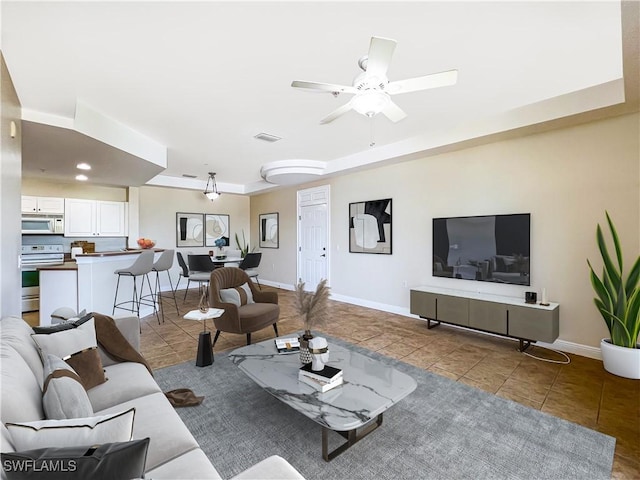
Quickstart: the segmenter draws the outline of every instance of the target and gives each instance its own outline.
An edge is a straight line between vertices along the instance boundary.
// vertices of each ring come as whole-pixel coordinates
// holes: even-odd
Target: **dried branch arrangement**
[[[327,317],[328,309],[327,301],[329,297],[329,292],[330,288],[326,286],[327,279],[323,279],[317,286],[315,293],[308,292],[304,290],[305,283],[300,281],[296,287],[295,306],[299,314],[303,316],[304,325],[305,331],[309,331],[312,327],[322,326],[325,322]]]

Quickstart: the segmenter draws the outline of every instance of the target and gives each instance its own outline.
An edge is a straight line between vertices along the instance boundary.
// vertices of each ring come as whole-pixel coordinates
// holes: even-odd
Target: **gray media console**
[[[533,342],[538,341],[553,343],[559,336],[559,305],[553,302],[548,305],[528,304],[521,300],[510,297],[477,293],[434,287],[417,287],[410,290],[410,312],[428,320],[428,328],[432,328],[432,321],[445,323],[519,339],[521,352]]]

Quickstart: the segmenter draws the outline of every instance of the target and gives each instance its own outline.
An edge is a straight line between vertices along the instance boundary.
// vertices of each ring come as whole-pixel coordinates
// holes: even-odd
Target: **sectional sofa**
[[[87,393],[94,415],[98,416],[135,409],[132,439],[150,438],[146,459],[145,478],[160,479],[221,479],[214,466],[201,449],[145,366],[135,362],[117,362],[103,352],[99,352],[108,381],[89,389]],[[6,428],[20,422],[29,422],[46,419],[43,407],[43,395],[44,367],[40,352],[31,336],[34,332],[26,322],[16,317],[7,317],[0,320],[1,416],[1,449],[3,453],[15,451],[15,435]],[[278,456],[272,456],[237,475],[235,479],[300,479],[304,478],[285,460]],[[135,349],[139,351],[139,320],[135,317],[116,319],[116,326]],[[2,479],[7,477],[3,468]]]

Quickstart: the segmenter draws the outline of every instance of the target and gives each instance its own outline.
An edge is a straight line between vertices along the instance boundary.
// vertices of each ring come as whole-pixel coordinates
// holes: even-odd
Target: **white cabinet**
[[[70,237],[88,237],[92,236],[115,237],[123,237],[127,235],[127,204],[124,202],[100,201],[81,199],[65,199],[65,224],[64,235]]]
[[[65,206],[64,198],[50,197],[26,196],[22,196],[21,201],[21,209],[22,213],[41,214],[63,214]]]

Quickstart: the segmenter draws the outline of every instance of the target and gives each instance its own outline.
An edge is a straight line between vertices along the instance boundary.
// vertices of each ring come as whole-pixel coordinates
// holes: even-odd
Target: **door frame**
[[[326,272],[327,284],[331,286],[330,264],[331,266],[331,249],[330,245],[331,233],[331,216],[330,193],[330,185],[324,185],[320,186],[299,190],[296,195],[297,201],[296,220],[297,234],[296,257],[296,279],[293,286],[297,286],[298,282],[301,277],[301,259],[302,233],[301,229],[302,207],[309,206],[326,204],[326,223],[325,227],[326,235]]]

